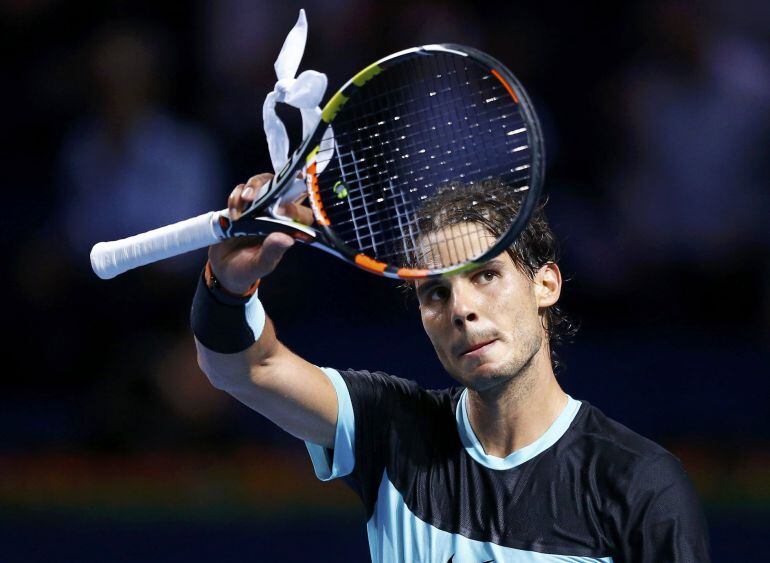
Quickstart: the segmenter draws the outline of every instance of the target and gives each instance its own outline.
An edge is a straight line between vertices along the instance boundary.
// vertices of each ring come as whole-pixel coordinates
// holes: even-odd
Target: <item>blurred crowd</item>
[[[302,66],[327,73],[330,91],[373,60],[406,47],[435,42],[465,43],[490,53],[512,69],[529,91],[544,125],[547,147],[547,213],[563,245],[564,305],[582,329],[564,351],[568,367],[560,377],[569,392],[671,448],[682,457],[707,503],[716,553],[759,553],[770,504],[770,418],[765,405],[770,388],[770,93],[770,9],[764,0],[662,0],[600,3],[320,0],[277,2],[269,0],[66,2],[62,0],[0,0],[3,221],[6,343],[0,397],[0,514],[19,515],[18,507],[89,504],[88,490],[100,491],[106,506],[140,504],[141,488],[119,491],[121,470],[146,484],[159,474],[173,514],[179,495],[188,495],[196,507],[215,497],[249,499],[248,490],[282,507],[290,496],[273,495],[285,449],[292,441],[266,421],[211,387],[198,369],[188,321],[190,301],[205,258],[204,250],[102,281],[91,272],[88,254],[93,243],[127,236],[223,206],[233,186],[270,167],[261,121],[261,104],[275,82],[273,63],[301,8],[308,12],[309,38]],[[435,387],[449,384],[420,328],[415,302],[392,283],[358,271],[307,248],[296,248],[259,291],[287,345],[319,365],[385,370]],[[183,452],[234,460],[215,486],[204,463],[195,479],[168,476],[197,467]],[[113,537],[111,529],[68,541],[73,554]],[[217,531],[237,561],[255,537],[251,529],[237,541]],[[295,144],[301,132],[298,112],[279,106]],[[80,478],[69,454],[95,460],[88,478]],[[11,525],[3,548],[30,529]],[[740,506],[745,519],[723,518],[725,506]],[[59,550],[58,538],[65,520],[61,518],[48,535]],[[179,457],[175,466],[152,457],[155,451]],[[228,456],[247,446],[274,453]],[[250,482],[253,467],[273,471]],[[349,532],[341,530],[338,545],[351,546]],[[313,494],[302,490],[294,495],[312,503]]]
[[[130,451],[156,448],[221,447],[244,442],[278,443],[283,437],[212,388],[197,370],[187,319],[190,298],[206,256],[197,252],[104,282],[90,272],[88,253],[95,242],[119,238],[222,207],[232,186],[270,167],[261,124],[261,103],[275,81],[272,64],[301,6],[308,11],[309,39],[302,68],[327,72],[331,90],[371,61],[399,49],[430,42],[461,42],[489,52],[512,69],[531,93],[546,130],[548,213],[563,244],[563,269],[568,275],[565,306],[581,322],[588,341],[608,335],[631,341],[641,333],[702,335],[706,341],[747,343],[765,351],[770,339],[770,10],[762,0],[691,2],[668,0],[624,2],[601,6],[567,2],[558,6],[434,1],[308,0],[302,3],[243,0],[179,3],[132,2],[74,3],[52,0],[0,1],[2,56],[3,174],[6,323],[11,333],[0,414],[14,430],[0,441],[5,452],[52,448]],[[298,248],[302,260],[290,260],[264,290],[268,310],[293,332],[311,315],[341,327],[330,344],[342,358],[348,350],[378,348],[355,324],[375,320],[396,328],[406,315],[414,332],[415,312],[394,287]],[[298,141],[299,117],[283,107],[293,140]]]

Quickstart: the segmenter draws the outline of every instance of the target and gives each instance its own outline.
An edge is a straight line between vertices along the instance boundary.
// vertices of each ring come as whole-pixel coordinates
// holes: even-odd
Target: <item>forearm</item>
[[[202,280],[197,289],[191,314],[191,320],[196,339],[199,365],[214,386],[225,391],[247,406],[267,417],[288,432],[301,439],[332,447],[337,417],[337,398],[332,384],[319,368],[293,353],[277,339],[272,322],[267,318],[256,294],[246,298],[234,298],[230,295],[220,295]]]
[[[199,365],[214,386],[226,392],[243,404],[266,417],[297,438],[328,447],[333,447],[337,413],[337,397],[332,385],[319,369],[293,353],[277,340],[272,322],[268,318],[263,334],[257,342],[245,351],[233,354],[221,354],[208,349],[196,339]]]
[[[269,369],[271,365],[271,358],[278,350],[280,344],[277,339],[272,321],[266,317],[262,333],[252,345],[243,351],[235,353],[220,353],[207,348],[196,336],[195,340],[199,365],[213,385],[219,389],[227,391],[232,394],[238,390],[259,384],[263,372]]]

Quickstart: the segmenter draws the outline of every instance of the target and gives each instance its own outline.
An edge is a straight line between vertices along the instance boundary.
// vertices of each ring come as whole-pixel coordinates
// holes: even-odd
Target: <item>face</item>
[[[541,317],[546,307],[554,304],[558,299],[561,283],[558,267],[552,263],[542,267],[532,280],[517,268],[508,254],[504,253],[475,269],[444,278],[418,282],[416,288],[423,325],[445,370],[462,384],[479,392],[516,377],[538,352],[547,353],[547,343]],[[473,238],[478,242],[468,246],[469,257],[479,254],[479,245],[489,247],[495,240],[482,226],[466,223],[446,228],[423,240],[424,255],[442,263],[455,260],[463,251],[456,243],[460,236],[466,240]],[[469,230],[476,233],[476,237],[468,237]]]

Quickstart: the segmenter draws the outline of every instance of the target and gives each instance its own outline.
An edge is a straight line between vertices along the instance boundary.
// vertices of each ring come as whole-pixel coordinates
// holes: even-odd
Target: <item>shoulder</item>
[[[670,458],[675,460],[674,456],[657,443],[639,434],[604,414],[601,410],[587,402],[583,401],[579,412],[575,419],[572,429],[573,439],[579,441],[583,447],[589,449],[602,457],[604,461],[614,466],[618,464],[629,464],[635,466],[657,458]]]
[[[610,418],[597,408],[584,401],[571,430],[571,441],[587,458],[595,470],[594,477],[599,487],[609,494],[607,498],[622,499],[624,503],[644,503],[644,500],[665,493],[677,493],[681,496],[692,497],[694,493],[689,479],[680,460],[660,445]]]
[[[378,371],[372,372],[365,370],[346,369],[339,372],[347,387],[355,407],[357,402],[360,406],[370,409],[374,408],[392,415],[435,415],[440,412],[453,414],[456,403],[463,388],[458,387],[436,390],[425,389],[415,381],[399,377]]]
[[[412,397],[434,402],[456,401],[462,391],[461,387],[454,387],[443,389],[425,389],[415,381],[396,376],[380,371],[356,370],[351,368],[338,371],[348,386],[357,390],[365,390],[380,394],[393,394],[405,398]]]

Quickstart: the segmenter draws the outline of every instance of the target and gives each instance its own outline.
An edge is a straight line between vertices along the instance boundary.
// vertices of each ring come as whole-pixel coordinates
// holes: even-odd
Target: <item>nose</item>
[[[459,329],[465,328],[466,324],[478,320],[478,315],[472,299],[468,292],[458,285],[452,289],[452,322],[455,327]]]

